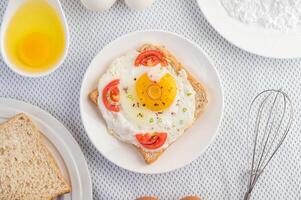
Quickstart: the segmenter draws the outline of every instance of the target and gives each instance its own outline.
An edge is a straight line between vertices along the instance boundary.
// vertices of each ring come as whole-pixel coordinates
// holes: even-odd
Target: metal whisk
[[[280,89],[280,90],[269,89],[262,92],[257,95],[253,100],[249,108],[248,127],[247,131],[250,136],[254,136],[253,142],[254,142],[252,159],[247,192],[245,193],[244,200],[249,200],[251,196],[252,191],[259,178],[262,174],[282,144],[286,137],[290,129],[292,123],[293,117],[293,110],[291,101],[288,95]]]

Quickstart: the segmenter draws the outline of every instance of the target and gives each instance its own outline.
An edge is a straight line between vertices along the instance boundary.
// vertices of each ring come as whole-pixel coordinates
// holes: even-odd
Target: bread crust
[[[195,99],[196,101],[196,107],[194,116],[195,120],[199,118],[202,114],[203,113],[208,102],[208,94],[204,86],[195,78],[192,75],[189,71],[185,69],[183,65],[163,46],[156,45],[150,44],[144,44],[137,50],[140,52],[147,50],[159,50],[163,53],[165,58],[170,62],[177,73],[181,70],[185,70],[187,74],[187,78],[191,84],[196,93]],[[134,145],[142,155],[144,159],[147,164],[150,164],[154,162],[162,155],[165,150],[166,149],[161,149],[160,151],[154,152],[149,152],[145,151],[141,148],[137,147]],[[99,90],[95,89],[89,93],[89,98],[92,103],[96,106],[98,106],[98,91]]]

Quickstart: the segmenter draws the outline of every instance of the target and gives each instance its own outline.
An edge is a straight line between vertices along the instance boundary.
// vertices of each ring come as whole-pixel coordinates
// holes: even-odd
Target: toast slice
[[[196,107],[194,116],[195,120],[201,116],[208,102],[208,95],[205,89],[201,83],[193,77],[189,71],[187,71],[181,63],[163,46],[154,45],[150,44],[143,44],[137,51],[142,52],[146,50],[159,50],[163,53],[165,58],[171,63],[176,72],[178,72],[183,69],[186,71],[188,79],[196,93],[195,99],[196,101]],[[162,154],[165,150],[165,149],[155,152],[149,152],[145,151],[141,148],[135,146],[142,155],[144,159],[147,164],[150,164],[157,160]],[[89,97],[90,100],[97,106],[98,93],[98,89],[94,89],[94,90],[90,92]]]
[[[21,113],[8,120],[8,121],[0,125],[0,200],[51,200],[56,197],[71,191],[69,184],[64,179],[52,156],[41,140],[40,133],[28,116],[22,113]]]

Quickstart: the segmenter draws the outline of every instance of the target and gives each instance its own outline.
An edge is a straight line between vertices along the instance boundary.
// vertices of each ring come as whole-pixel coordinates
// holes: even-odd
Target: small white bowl
[[[59,60],[51,67],[46,71],[38,73],[33,73],[26,71],[22,70],[13,63],[11,61],[7,54],[5,47],[5,36],[8,25],[11,19],[20,6],[27,1],[9,1],[3,19],[1,26],[1,33],[0,37],[1,49],[1,53],[4,61],[11,70],[20,75],[28,77],[38,77],[45,76],[53,72],[62,64],[66,57],[68,51],[69,45],[69,31],[67,22],[61,5],[59,1],[60,0],[46,0],[57,12],[62,22],[64,28],[65,36],[65,45],[63,54]]]

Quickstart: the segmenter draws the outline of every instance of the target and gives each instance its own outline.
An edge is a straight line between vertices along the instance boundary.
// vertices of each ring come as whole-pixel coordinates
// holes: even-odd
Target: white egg
[[[146,8],[151,6],[155,0],[125,0],[126,5],[131,8],[137,10],[142,10],[146,9]]]
[[[116,0],[81,0],[81,1],[86,8],[94,11],[103,11],[108,9],[114,4]]]

